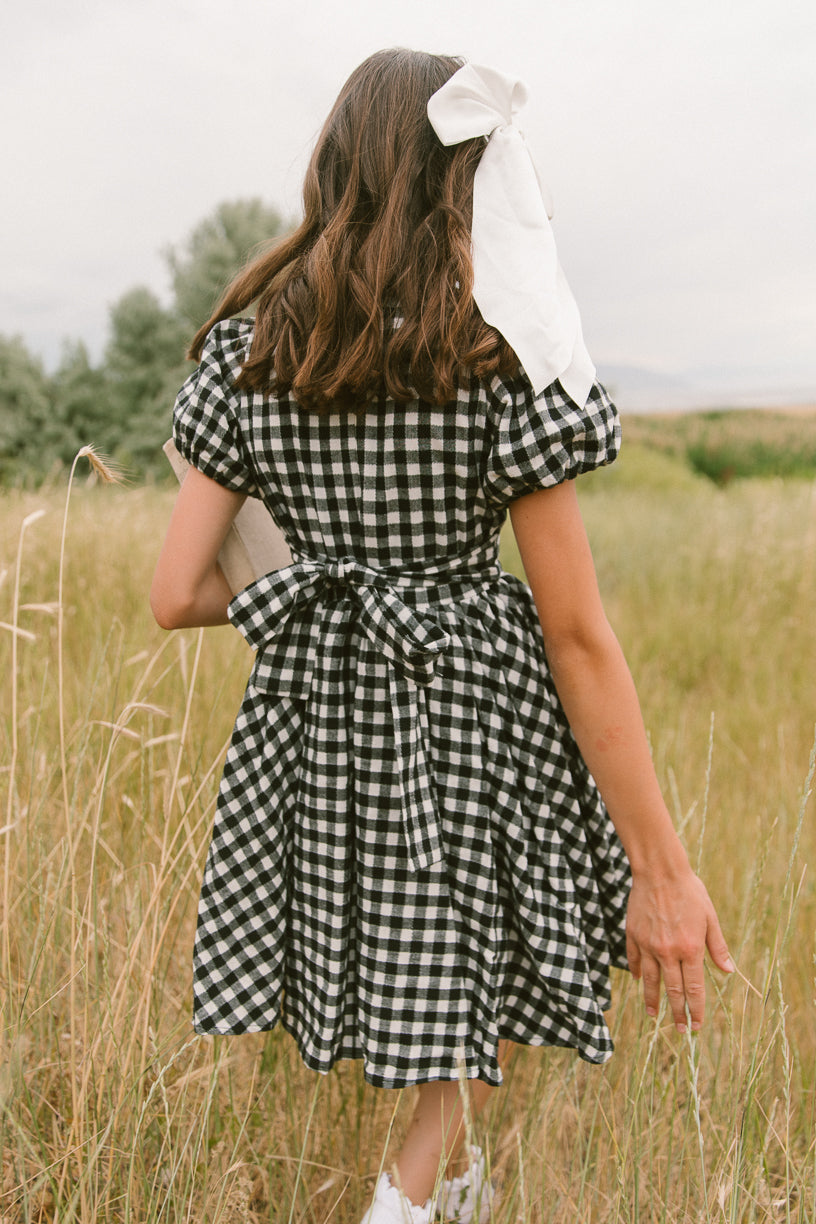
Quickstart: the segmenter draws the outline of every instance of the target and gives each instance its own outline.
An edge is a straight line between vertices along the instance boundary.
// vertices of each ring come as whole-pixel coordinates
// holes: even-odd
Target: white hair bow
[[[490,137],[474,176],[472,238],[474,277],[473,297],[485,321],[496,328],[514,349],[537,395],[558,378],[567,394],[583,408],[595,379],[595,368],[584,345],[578,309],[559,262],[549,218],[550,208],[522,133],[514,124],[514,115],[528,99],[525,84],[488,67],[465,64],[428,100],[428,117],[441,142],[447,146],[480,136]]]

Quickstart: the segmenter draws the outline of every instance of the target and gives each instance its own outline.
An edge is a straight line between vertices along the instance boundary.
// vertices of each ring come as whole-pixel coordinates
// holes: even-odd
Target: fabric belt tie
[[[305,659],[286,644],[292,629],[291,614],[295,608],[337,588],[352,597],[359,607],[359,625],[388,662],[398,783],[409,864],[416,872],[442,860],[442,845],[426,747],[420,720],[419,687],[432,683],[438,658],[449,645],[449,636],[429,615],[410,609],[383,573],[348,559],[332,560],[303,560],[263,576],[239,593],[228,606],[229,619],[258,654],[256,673],[263,667],[272,678],[269,690],[305,697],[311,689],[315,657]],[[332,644],[313,642],[312,656],[319,647],[331,656]]]

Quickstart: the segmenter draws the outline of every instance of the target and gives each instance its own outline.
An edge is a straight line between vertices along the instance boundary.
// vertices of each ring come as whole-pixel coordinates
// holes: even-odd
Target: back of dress
[[[286,536],[294,564],[258,580],[232,600],[229,617],[258,653],[228,754],[202,894],[195,954],[196,1028],[211,1033],[266,1030],[283,1020],[309,1066],[325,1072],[339,1058],[363,1058],[367,1080],[388,1087],[457,1076],[457,1055],[464,1058],[468,1075],[499,1084],[497,1040],[574,1046],[590,1061],[604,1061],[613,1047],[601,1012],[608,1006],[608,966],[626,964],[623,928],[629,881],[625,856],[572,738],[549,675],[535,608],[526,585],[500,571],[497,542],[510,500],[613,460],[620,440],[616,411],[599,385],[579,410],[556,383],[536,398],[526,377],[464,387],[450,407],[384,404],[359,415],[304,412],[292,399],[241,393],[234,384],[252,338],[252,322],[231,320],[212,329],[199,369],[183,387],[176,405],[175,443],[191,464],[224,486],[261,497]]]

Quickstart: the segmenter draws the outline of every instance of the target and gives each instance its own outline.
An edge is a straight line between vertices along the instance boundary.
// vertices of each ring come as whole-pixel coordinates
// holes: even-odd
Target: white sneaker
[[[494,1187],[486,1175],[486,1164],[481,1148],[473,1147],[470,1151],[470,1166],[462,1176],[445,1181],[438,1194],[434,1207],[439,1214],[439,1219],[450,1224],[487,1224],[495,1197]]]
[[[430,1197],[423,1206],[418,1206],[410,1202],[392,1182],[389,1174],[383,1173],[379,1179],[373,1203],[363,1217],[361,1224],[431,1224],[432,1210],[432,1203]]]

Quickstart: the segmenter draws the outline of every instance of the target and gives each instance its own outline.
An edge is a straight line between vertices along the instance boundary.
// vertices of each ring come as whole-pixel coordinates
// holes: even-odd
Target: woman
[[[618,418],[583,345],[577,311],[558,265],[544,203],[513,114],[524,95],[520,83],[456,59],[400,50],[374,54],[351,75],[325,124],[306,175],[303,225],[238,276],[190,349],[201,362],[176,404],[175,442],[190,462],[157,567],[150,602],[165,628],[233,622],[259,652],[228,753],[202,891],[195,953],[196,1029],[210,1034],[258,1031],[284,1023],[309,1067],[326,1072],[338,1058],[363,1058],[366,1080],[387,1088],[418,1084],[416,1113],[391,1175],[382,1174],[364,1224],[486,1219],[491,1192],[479,1150],[467,1154],[464,1174],[452,1176],[462,1140],[457,1071],[463,1064],[475,1113],[501,1081],[500,1060],[509,1043],[569,1045],[590,1062],[610,1057],[608,968],[627,965],[643,981],[646,1010],[656,1016],[662,979],[678,1030],[701,1027],[704,1011],[703,951],[725,972],[733,968],[707,891],[689,865],[657,786],[631,676],[602,608],[573,478],[616,457]],[[260,496],[287,537],[294,564],[232,596],[216,560],[224,537],[246,495]],[[530,589],[498,567],[498,537],[509,509]],[[258,299],[255,321],[233,318]]]

